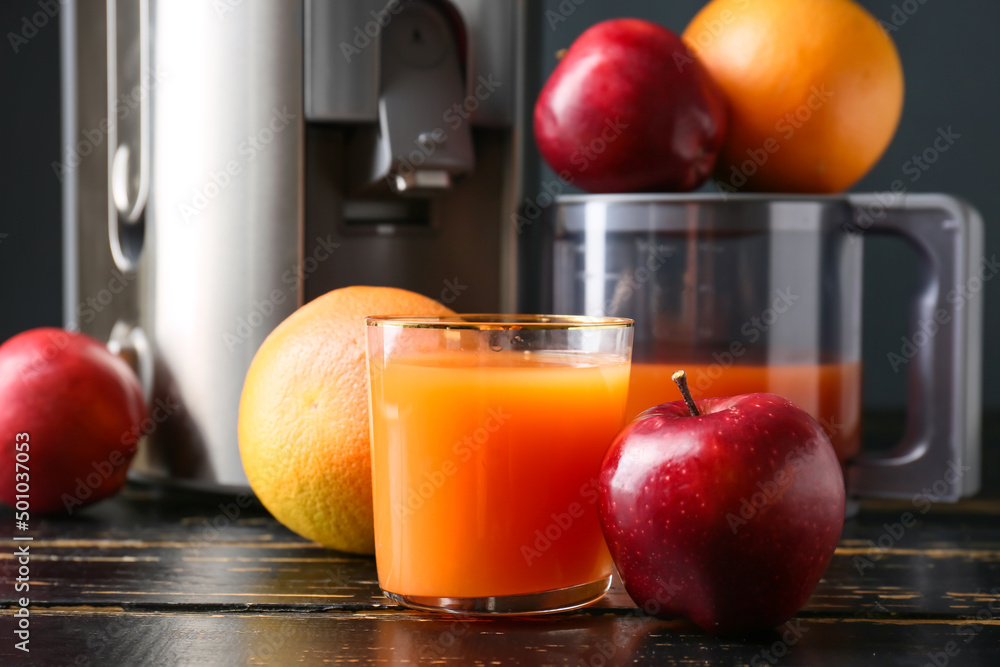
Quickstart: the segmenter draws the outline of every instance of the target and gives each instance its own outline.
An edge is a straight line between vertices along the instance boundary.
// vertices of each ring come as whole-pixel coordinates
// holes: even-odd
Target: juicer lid
[[[798,231],[821,232],[839,229],[852,220],[853,209],[848,198],[842,195],[815,195],[743,193],[737,194],[709,193],[630,193],[626,194],[600,194],[562,195],[556,198],[555,211],[557,228],[561,232],[674,232],[751,233],[781,231]]]

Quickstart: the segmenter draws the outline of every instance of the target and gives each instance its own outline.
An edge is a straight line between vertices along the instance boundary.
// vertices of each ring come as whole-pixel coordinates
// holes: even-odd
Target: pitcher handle
[[[915,247],[923,258],[922,288],[914,300],[907,341],[886,355],[890,364],[908,367],[908,414],[903,438],[890,453],[879,455],[862,453],[845,471],[850,496],[923,497],[932,501],[953,501],[978,492],[980,484],[981,374],[982,350],[982,284],[998,271],[993,259],[984,257],[984,227],[978,211],[956,198],[939,194],[886,193],[848,195],[854,214],[848,234],[882,234],[902,237]]]

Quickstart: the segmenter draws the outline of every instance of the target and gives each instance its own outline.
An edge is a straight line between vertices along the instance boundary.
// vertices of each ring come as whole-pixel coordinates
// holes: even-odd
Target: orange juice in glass
[[[537,613],[575,608],[601,597],[609,586],[612,564],[597,518],[596,478],[607,447],[624,422],[633,321],[616,318],[468,315],[439,318],[369,318],[367,322],[376,557],[380,586],[389,598],[412,607],[469,613]]]

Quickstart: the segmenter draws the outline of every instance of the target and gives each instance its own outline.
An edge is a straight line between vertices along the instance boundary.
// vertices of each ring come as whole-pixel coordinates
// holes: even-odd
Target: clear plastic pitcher
[[[909,497],[943,479],[947,488],[942,498],[955,499],[978,489],[981,331],[981,287],[973,289],[983,252],[982,224],[976,211],[950,196],[884,194],[832,197],[741,195],[588,195],[560,197],[557,207],[553,297],[555,313],[629,317],[636,320],[628,411],[630,419],[650,406],[678,398],[669,374],[684,367],[695,399],[767,391],[785,396],[816,417],[825,428],[844,466],[852,494]],[[865,455],[861,441],[861,328],[863,239],[870,234],[898,234],[916,247],[924,263],[922,288],[913,297],[913,345],[898,352],[909,370],[908,425],[902,442],[888,455]]]

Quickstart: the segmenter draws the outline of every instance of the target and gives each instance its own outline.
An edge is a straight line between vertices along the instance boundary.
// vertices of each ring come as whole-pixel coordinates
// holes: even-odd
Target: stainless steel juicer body
[[[329,0],[70,0],[62,18],[65,158],[57,171],[64,183],[65,324],[107,341],[135,364],[153,413],[129,442],[144,438],[133,471],[206,485],[246,485],[235,434],[239,398],[248,363],[268,333],[301,304],[336,287],[354,284],[389,285],[416,290],[466,312],[514,308],[516,233],[508,223],[517,206],[520,151],[516,132],[522,61],[523,8],[519,1]]]

